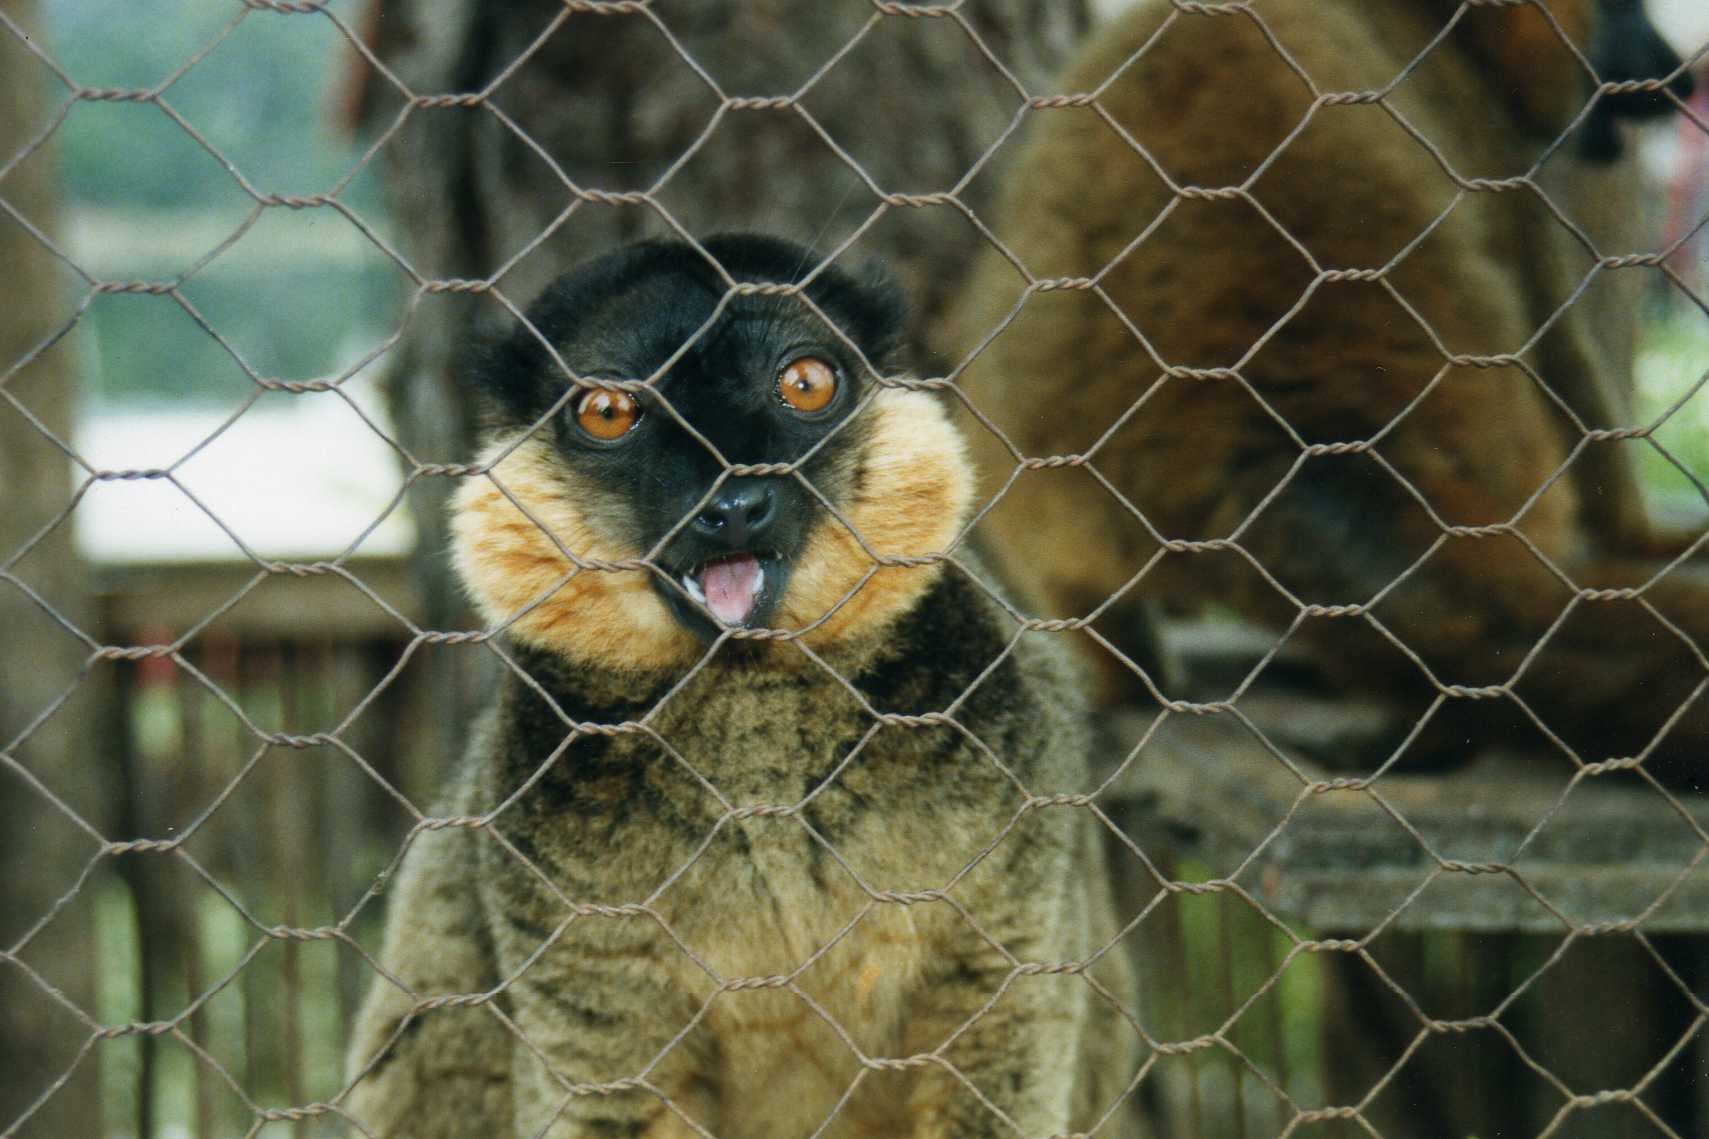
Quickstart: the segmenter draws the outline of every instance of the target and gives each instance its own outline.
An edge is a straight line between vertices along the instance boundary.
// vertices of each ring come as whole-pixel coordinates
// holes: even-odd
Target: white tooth
[[[690,597],[696,602],[703,605],[707,602],[703,590],[698,581],[691,575],[685,574],[681,580]]]

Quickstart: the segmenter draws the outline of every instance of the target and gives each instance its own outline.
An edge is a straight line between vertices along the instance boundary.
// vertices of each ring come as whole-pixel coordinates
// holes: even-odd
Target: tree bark
[[[59,266],[48,251],[7,212],[0,212],[0,261],[7,279],[0,315],[0,410],[0,868],[0,1078],[0,1134],[30,1111],[19,1136],[98,1136],[100,1115],[95,1055],[76,1060],[92,1029],[74,1009],[94,1017],[93,891],[87,883],[51,922],[27,935],[73,887],[98,846],[41,789],[98,826],[103,779],[94,763],[86,726],[91,685],[81,683],[70,704],[26,732],[77,678],[88,650],[43,607],[86,629],[85,593],[66,521],[31,545],[31,540],[65,511],[70,501],[70,462],[12,401],[21,404],[61,439],[68,437],[74,393],[63,357],[48,351],[19,366],[69,315]],[[26,51],[14,42],[0,68],[0,166],[25,150],[48,121],[46,68],[25,64]],[[17,164],[0,184],[0,197],[37,227],[51,233],[55,201],[50,156],[39,151]],[[0,11],[25,29],[33,26],[34,5],[23,0],[0,0]],[[69,1071],[67,1082],[31,1112],[31,1105]]]

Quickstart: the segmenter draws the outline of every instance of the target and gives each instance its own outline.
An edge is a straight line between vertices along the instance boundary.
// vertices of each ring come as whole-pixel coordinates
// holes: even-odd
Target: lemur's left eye
[[[576,405],[576,420],[581,429],[597,440],[610,441],[620,438],[633,428],[639,420],[641,411],[639,403],[629,394],[615,389],[594,388],[582,395]]]
[[[783,370],[778,379],[777,390],[780,399],[789,407],[799,412],[808,413],[820,411],[829,404],[836,391],[837,380],[833,367],[823,360],[815,357],[802,357],[792,362]]]

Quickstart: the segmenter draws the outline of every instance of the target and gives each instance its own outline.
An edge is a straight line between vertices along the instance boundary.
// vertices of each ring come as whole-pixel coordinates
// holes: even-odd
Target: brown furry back
[[[1028,275],[992,251],[976,269],[948,335],[969,401],[1001,431],[970,430],[990,490],[1015,473],[1020,457],[1077,456],[1072,464],[1023,470],[985,525],[1037,612],[1067,618],[1157,598],[1178,606],[1226,604],[1279,631],[1294,623],[1345,685],[1413,691],[1422,705],[1455,687],[1508,686],[1590,761],[1639,752],[1705,675],[1691,638],[1709,635],[1709,591],[1696,567],[1677,568],[1636,597],[1576,591],[1646,584],[1685,542],[1652,534],[1632,474],[1632,444],[1586,434],[1628,424],[1631,304],[1638,271],[1597,262],[1637,250],[1631,168],[1589,169],[1561,137],[1589,98],[1584,62],[1594,4],[1578,0],[1538,8],[1472,9],[1444,36],[1457,5],[1430,0],[1284,1],[1214,12],[1149,0],[1100,35],[1059,86],[1096,96],[1088,105],[1038,111],[995,232]],[[1662,749],[1695,756],[1709,740],[1709,714],[1692,712]],[[1112,699],[1141,690],[1131,671],[1106,668]],[[1519,662],[1558,620],[1544,653],[1521,675]]]

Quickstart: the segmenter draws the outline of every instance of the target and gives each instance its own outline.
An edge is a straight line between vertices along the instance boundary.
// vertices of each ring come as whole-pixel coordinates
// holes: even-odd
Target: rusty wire
[[[1561,1095],[1563,1106],[1544,1134],[1552,1134],[1574,1113],[1605,1103],[1628,1103],[1666,1135],[1677,1134],[1658,1118],[1641,1094],[1683,1044],[1674,1047],[1631,1087],[1584,1094],[1569,1087],[1529,1053],[1499,1018],[1534,984],[1548,965],[1524,979],[1490,1013],[1453,1020],[1432,1017],[1369,950],[1382,925],[1359,938],[1305,938],[1238,880],[1313,800],[1333,793],[1363,795],[1416,842],[1430,868],[1411,898],[1451,876],[1504,876],[1558,920],[1563,938],[1550,963],[1564,955],[1575,940],[1613,932],[1629,935],[1679,987],[1702,1029],[1709,1013],[1701,998],[1692,996],[1642,928],[1709,855],[1709,834],[1642,765],[1642,755],[1585,762],[1532,711],[1510,681],[1476,689],[1440,681],[1426,662],[1374,613],[1382,594],[1362,604],[1312,605],[1293,595],[1241,542],[1262,504],[1224,537],[1190,542],[1158,531],[1132,503],[1123,503],[1160,549],[1136,570],[1124,593],[1166,555],[1228,550],[1242,559],[1296,610],[1295,625],[1314,617],[1363,622],[1412,661],[1436,689],[1425,717],[1448,700],[1504,699],[1519,707],[1578,766],[1563,794],[1509,858],[1477,863],[1446,857],[1385,794],[1384,776],[1401,750],[1369,775],[1322,778],[1273,742],[1237,703],[1253,679],[1275,656],[1280,640],[1226,700],[1196,702],[1173,697],[1092,627],[1119,594],[1080,617],[1046,621],[992,593],[1015,621],[1015,633],[1003,657],[1029,632],[1084,632],[1140,678],[1163,711],[1100,785],[1077,795],[1030,787],[956,719],[970,690],[947,708],[924,715],[899,715],[874,708],[865,695],[801,639],[819,623],[800,630],[726,630],[683,676],[685,686],[729,640],[755,637],[789,643],[822,672],[834,677],[870,718],[871,727],[843,763],[851,763],[881,727],[947,727],[966,735],[1023,798],[1001,829],[949,882],[910,894],[882,889],[862,878],[803,812],[818,790],[794,802],[740,803],[729,799],[652,725],[653,713],[622,723],[583,723],[553,704],[566,735],[556,751],[540,760],[533,777],[492,811],[472,816],[432,816],[391,783],[342,736],[425,646],[476,645],[550,704],[551,698],[506,649],[500,634],[580,574],[645,570],[681,590],[655,560],[675,530],[638,558],[603,562],[568,548],[535,518],[571,568],[529,605],[493,627],[465,632],[422,628],[352,571],[351,560],[384,518],[374,520],[339,556],[308,562],[263,558],[178,478],[177,468],[229,429],[265,392],[331,393],[379,434],[385,434],[344,391],[345,383],[402,340],[422,299],[444,292],[488,295],[527,327],[520,299],[505,293],[505,276],[579,210],[616,205],[644,206],[722,274],[728,291],[707,325],[738,295],[794,296],[834,328],[804,287],[892,210],[946,207],[964,216],[1027,282],[1008,315],[948,375],[923,379],[873,374],[876,384],[944,391],[990,432],[1003,434],[957,387],[958,377],[1014,320],[1030,297],[1055,291],[1081,291],[1100,298],[1156,366],[1158,378],[1236,383],[1290,437],[1300,462],[1326,454],[1368,454],[1409,490],[1441,531],[1431,549],[1384,592],[1398,588],[1435,550],[1457,537],[1494,534],[1513,536],[1574,595],[1555,628],[1579,605],[1619,598],[1635,601],[1677,638],[1686,635],[1644,598],[1649,583],[1622,591],[1581,588],[1512,522],[1468,528],[1443,519],[1379,447],[1388,428],[1362,441],[1310,443],[1249,384],[1241,371],[1290,318],[1286,313],[1230,367],[1189,369],[1164,360],[1102,287],[1110,266],[1084,277],[1037,277],[961,198],[970,183],[1034,110],[1090,107],[1168,186],[1174,201],[1121,252],[1137,249],[1181,201],[1238,200],[1259,213],[1295,248],[1314,274],[1297,311],[1322,284],[1353,280],[1378,283],[1432,335],[1443,365],[1414,403],[1440,385],[1451,368],[1518,366],[1572,421],[1583,437],[1580,448],[1610,438],[1642,440],[1685,470],[1653,435],[1665,416],[1646,426],[1592,432],[1522,357],[1544,330],[1514,352],[1494,356],[1455,355],[1392,284],[1387,275],[1447,217],[1447,210],[1386,266],[1322,266],[1250,191],[1270,163],[1309,123],[1310,115],[1238,186],[1180,184],[1101,105],[1104,87],[1085,92],[1034,92],[983,42],[958,2],[935,6],[872,1],[867,23],[790,94],[754,99],[725,91],[681,43],[648,0],[570,0],[522,53],[479,91],[414,92],[390,71],[361,35],[320,0],[232,0],[234,16],[222,32],[152,87],[128,89],[85,87],[0,9],[0,26],[61,82],[65,101],[38,136],[0,164],[0,211],[75,274],[85,291],[70,320],[16,360],[0,361],[0,400],[31,423],[81,473],[72,497],[47,525],[0,561],[0,581],[25,595],[84,647],[87,655],[78,676],[10,740],[0,741],[0,765],[40,796],[41,810],[58,812],[99,845],[72,888],[13,944],[0,946],[0,962],[28,977],[88,1032],[78,1059],[103,1042],[126,1037],[170,1036],[240,1097],[252,1115],[254,1135],[273,1122],[335,1117],[365,1132],[341,1105],[348,1088],[327,1100],[275,1106],[257,1102],[220,1060],[191,1039],[187,1022],[272,941],[338,941],[383,975],[382,964],[350,934],[365,897],[335,923],[309,928],[265,921],[185,847],[270,748],[333,749],[397,801],[413,820],[393,867],[420,833],[463,827],[487,833],[555,895],[566,916],[540,950],[561,938],[572,922],[640,919],[654,923],[713,983],[710,997],[758,987],[788,990],[827,1022],[868,1074],[933,1065],[986,1098],[944,1055],[1019,977],[1044,973],[1080,976],[1149,1045],[1150,1055],[1127,1087],[1131,1095],[1150,1077],[1158,1057],[1220,1053],[1270,1091],[1289,1117],[1287,1133],[1332,1120],[1351,1121],[1376,1135],[1362,1113],[1395,1077],[1407,1057],[1433,1035],[1489,1030],[1511,1045],[1526,1066]],[[505,836],[505,812],[579,739],[600,735],[643,734],[719,805],[721,812],[700,850],[730,823],[759,816],[793,820],[861,887],[866,905],[826,945],[792,971],[770,976],[723,976],[672,930],[654,903],[696,863],[691,857],[647,896],[619,905],[592,904],[567,895]],[[869,1056],[796,979],[879,906],[947,905],[978,930],[954,891],[960,882],[1031,813],[1067,809],[1095,818],[1143,867],[1157,892],[1112,941],[1081,961],[1023,961],[986,934],[986,941],[1009,962],[1010,976],[979,1010],[936,1051],[912,1056]],[[157,109],[214,159],[254,204],[241,224],[212,251],[176,276],[162,280],[104,280],[90,273],[4,198],[4,177],[47,143],[72,108],[81,102],[137,103]],[[104,662],[164,660],[191,679],[241,721],[255,750],[242,773],[175,836],[114,835],[101,832],[13,755]],[[10,383],[77,325],[97,296],[127,292],[169,297],[254,384],[244,403],[197,447],[166,468],[104,469],[56,434],[11,390]],[[276,195],[256,186],[172,105],[172,86],[256,11],[327,21],[405,105],[346,175],[322,194]],[[324,210],[340,214],[409,279],[413,287],[398,329],[341,374],[312,382],[263,376],[188,300],[183,288],[270,210]],[[716,97],[719,107],[699,136],[649,189],[616,193],[576,184],[491,98],[575,14],[648,20]],[[233,597],[162,644],[112,644],[71,622],[15,571],[97,483],[150,479],[174,486],[235,544],[256,571]],[[571,201],[562,214],[485,278],[439,280],[422,272],[340,196],[358,172],[372,161],[418,109],[457,107],[487,112],[552,167]],[[145,1023],[105,1023],[73,1004],[25,959],[30,943],[107,862],[127,857],[174,859],[243,916],[255,941],[231,972],[169,1018]],[[946,20],[957,25],[1022,103],[1006,129],[949,191],[906,195],[881,186],[806,108],[803,99],[882,20]],[[878,205],[801,283],[771,286],[736,282],[657,197],[726,117],[757,109],[793,111],[876,197]],[[209,626],[273,576],[338,576],[396,621],[406,640],[396,663],[380,683],[327,730],[299,735],[258,725],[230,693],[186,654],[186,647]],[[1112,788],[1173,717],[1225,717],[1236,722],[1298,781],[1297,797],[1270,833],[1239,865],[1210,880],[1178,880],[1126,833],[1106,811]],[[1279,985],[1283,972],[1303,954],[1358,957],[1417,1018],[1418,1033],[1404,1057],[1357,1103],[1310,1108],[1244,1053],[1231,1032],[1242,1014]],[[1189,1039],[1157,1038],[1137,1010],[1126,1008],[1088,972],[1173,897],[1226,895],[1258,914],[1289,946],[1273,973],[1215,1030]],[[1635,771],[1691,827],[1701,845],[1674,885],[1625,921],[1581,923],[1559,908],[1514,863],[1563,808],[1573,788],[1615,769]],[[1536,170],[1498,180],[1462,176],[1435,145],[1386,100],[1422,60],[1424,53],[1382,89],[1322,91],[1264,25],[1263,4],[1175,2],[1171,20],[1202,18],[1249,20],[1309,89],[1312,108],[1370,103],[1386,110],[1457,187],[1454,199],[1524,189],[1539,197],[1593,258],[1595,267],[1565,304],[1580,297],[1598,272],[1643,267],[1667,275],[1683,291],[1691,291],[1666,260],[1702,227],[1701,222],[1668,248],[1645,254],[1599,250],[1535,181]],[[802,473],[802,460],[760,468],[732,465],[660,395],[658,405],[723,466],[719,481],[754,473],[793,477],[836,523],[848,529],[872,563],[866,573],[820,621],[839,609],[882,567],[945,563],[981,580],[957,557],[969,534],[1002,495],[976,512],[948,548],[921,557],[895,557],[876,550]],[[1157,387],[1142,394],[1082,452],[1030,456],[1004,437],[1015,464],[1004,490],[1026,470],[1083,467],[1112,494],[1120,493],[1097,469],[1099,453]],[[497,459],[479,465],[426,463],[388,437],[406,473],[398,501],[416,483],[430,479],[490,479],[514,506],[528,512],[491,470]],[[554,1072],[565,1100],[629,1089],[648,1090],[698,1134],[709,1134],[648,1077],[657,1060],[632,1075],[610,1083],[582,1084]],[[485,1007],[525,1045],[543,1056],[496,1001],[498,990],[462,994],[416,994],[415,1014],[446,1007]],[[39,1106],[63,1088],[70,1069],[17,1120],[0,1120],[5,1137],[24,1129]],[[575,385],[591,382],[575,376],[543,335],[527,326]],[[1473,7],[1534,3],[1534,0],[1468,0],[1455,18]],[[1553,485],[1557,475],[1536,489],[1513,516],[1519,518]],[[670,366],[618,386],[651,388]],[[1659,89],[1656,83],[1601,86],[1603,92]],[[666,1054],[704,1016],[705,1008],[665,1049]],[[1709,126],[1683,105],[1679,108],[1701,132]],[[1152,46],[1147,42],[1126,61],[1124,70]],[[1014,1122],[986,1099],[998,1119]]]

